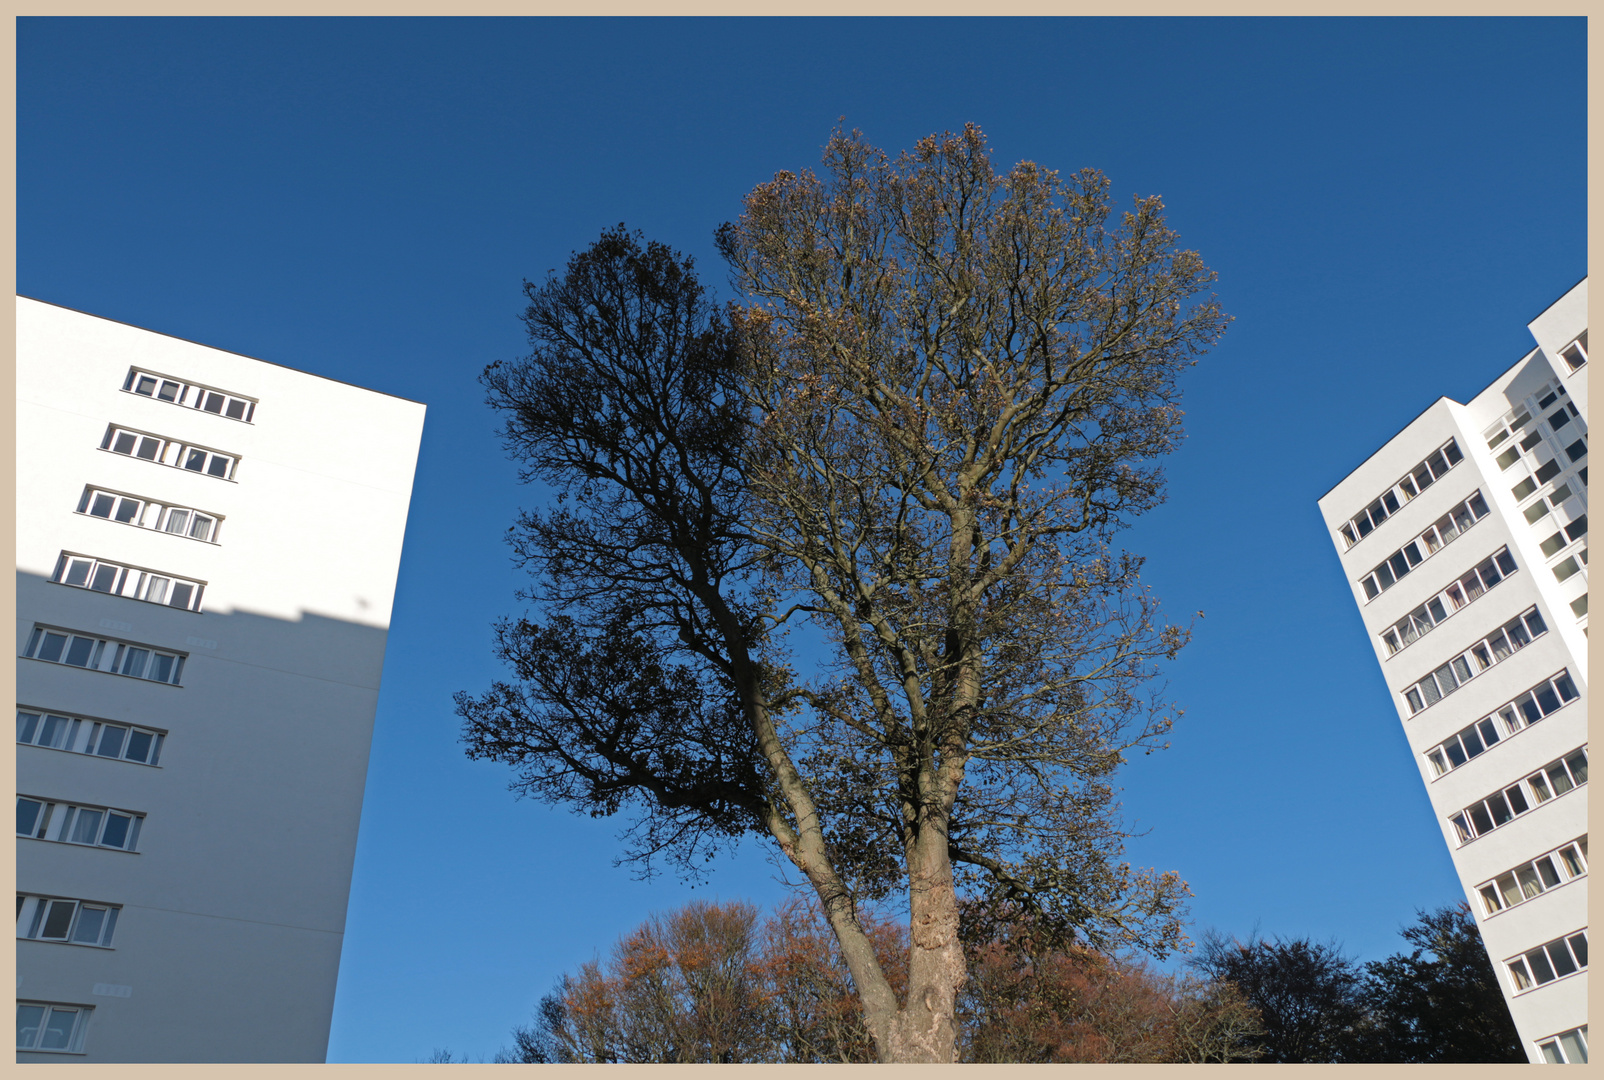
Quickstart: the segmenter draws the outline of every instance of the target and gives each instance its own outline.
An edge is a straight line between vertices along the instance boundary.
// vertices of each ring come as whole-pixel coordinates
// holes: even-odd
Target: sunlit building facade
[[[416,403],[30,299],[17,300],[17,1061],[119,1062],[320,1062],[325,1058],[384,649],[424,412]]]
[[[1587,285],[1584,279],[1528,325],[1537,346],[1467,404],[1441,398],[1318,501],[1436,815],[1530,1060],[1563,1063],[1587,1060],[1587,875]]]

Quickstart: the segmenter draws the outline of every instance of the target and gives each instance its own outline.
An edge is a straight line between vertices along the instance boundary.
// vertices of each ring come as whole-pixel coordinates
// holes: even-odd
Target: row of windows
[[[1486,637],[1403,691],[1411,716],[1436,703],[1468,681],[1525,646],[1534,638],[1547,632],[1546,624],[1535,607],[1511,620]]]
[[[234,455],[153,434],[110,425],[100,449],[227,480],[233,479],[238,457]]]
[[[216,543],[220,522],[220,515],[191,508],[156,502],[137,496],[90,487],[86,487],[77,509],[78,513],[161,532]]]
[[[1588,1063],[1587,1040],[1587,1024],[1539,1042],[1539,1047],[1546,1063],[1554,1064],[1581,1063]]]
[[[1504,578],[1518,570],[1515,561],[1507,548],[1503,548],[1479,564],[1435,597],[1430,599],[1383,632],[1381,636],[1390,657],[1433,629],[1450,615],[1477,599]]]
[[[19,795],[17,799],[17,836],[128,851],[135,850],[144,814],[101,807],[62,803]]]
[[[1451,818],[1461,846],[1524,814],[1536,806],[1587,782],[1587,748],[1582,747],[1563,758],[1553,762],[1514,785],[1481,800]]]
[[[1373,599],[1409,573],[1425,559],[1435,553],[1489,513],[1487,505],[1479,490],[1469,498],[1451,510],[1416,538],[1408,542],[1382,562],[1361,581],[1367,600]]]
[[[1507,962],[1517,994],[1587,968],[1587,939],[1585,930],[1552,941]]]
[[[1499,876],[1478,888],[1486,916],[1490,916],[1517,905],[1559,885],[1586,875],[1587,836],[1577,840]]]
[[[35,626],[23,653],[24,657],[176,685],[180,682],[186,656],[142,645]]]
[[[1463,459],[1463,455],[1455,440],[1450,440],[1413,469],[1356,516],[1339,528],[1345,542],[1344,549],[1350,548],[1408,501],[1427,488]]]
[[[1516,447],[1511,447],[1497,457],[1496,461],[1500,468],[1506,470],[1518,460],[1522,451],[1529,449],[1541,440],[1541,431],[1535,431]],[[1563,468],[1557,456],[1540,465],[1534,475],[1540,484],[1552,479]],[[1578,439],[1564,447],[1564,453],[1570,463],[1575,463],[1588,453],[1585,437]]]
[[[1427,752],[1427,757],[1433,767],[1435,775],[1440,776],[1479,755],[1505,737],[1515,734],[1556,711],[1579,696],[1567,670],[1542,683]]]
[[[117,563],[64,552],[58,559],[58,563],[51,580],[56,583],[188,610],[198,610],[204,591],[204,584]]]
[[[81,1052],[89,1017],[93,1009],[87,1006],[21,1001],[17,1002],[17,1051],[55,1051],[73,1053]]]
[[[246,422],[252,422],[256,402],[239,396],[138,369],[131,369],[123,387],[128,392]]]
[[[120,910],[120,906],[58,897],[45,897],[17,894],[17,938],[110,948]]]
[[[150,765],[158,764],[165,737],[163,732],[130,725],[115,724],[35,710],[19,708],[17,712],[17,739],[19,743]]]

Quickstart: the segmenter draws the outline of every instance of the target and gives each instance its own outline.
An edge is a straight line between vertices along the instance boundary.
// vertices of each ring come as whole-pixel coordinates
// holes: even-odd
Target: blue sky
[[[695,893],[668,877],[641,884],[613,865],[618,824],[512,799],[505,768],[463,758],[450,696],[497,678],[489,628],[521,584],[500,537],[520,506],[538,499],[503,458],[475,376],[488,362],[522,355],[520,290],[620,221],[696,256],[706,279],[728,295],[711,234],[773,172],[812,167],[839,116],[893,152],[932,132],[979,122],[1001,167],[1026,157],[1062,171],[1102,168],[1117,196],[1162,194],[1173,225],[1219,274],[1217,293],[1237,322],[1183,382],[1189,438],[1169,466],[1170,499],[1125,537],[1170,613],[1205,612],[1192,644],[1168,670],[1170,692],[1187,709],[1165,753],[1134,759],[1121,774],[1133,863],[1177,871],[1192,884],[1194,929],[1334,938],[1363,960],[1394,952],[1416,909],[1458,900],[1460,890],[1314,500],[1441,394],[1465,400],[1532,347],[1524,324],[1585,274],[1585,23],[1580,19],[1480,20],[131,20],[24,18],[18,29],[18,292],[428,403],[429,407],[387,654],[329,1053],[330,1061],[416,1061],[436,1047],[489,1056],[563,971],[597,955],[648,914],[701,895],[771,902],[785,894],[758,847],[724,861]]]

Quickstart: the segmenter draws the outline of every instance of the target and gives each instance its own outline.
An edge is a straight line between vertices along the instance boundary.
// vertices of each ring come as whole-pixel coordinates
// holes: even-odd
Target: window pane
[[[1540,883],[1536,871],[1532,866],[1528,865],[1517,872],[1517,878],[1520,883],[1523,897],[1528,898],[1535,897],[1543,891],[1543,887]]]
[[[93,844],[98,836],[100,826],[103,815],[101,811],[83,809],[79,808],[76,819],[72,824],[70,834],[67,839],[75,843]]]
[[[90,515],[109,519],[113,506],[116,501],[114,497],[106,494],[97,494],[89,511]]]
[[[76,1010],[64,1009],[59,1006],[52,1006],[39,1044],[41,1049],[68,1049],[73,1026],[78,1014]]]
[[[38,653],[39,659],[55,662],[61,659],[64,647],[69,639],[64,635],[46,632]]]
[[[1479,803],[1470,809],[1471,821],[1475,828],[1476,835],[1483,835],[1493,830],[1494,825],[1485,805]]]
[[[1460,843],[1465,843],[1472,839],[1474,835],[1471,830],[1470,825],[1465,814],[1462,813],[1454,816],[1451,820],[1456,829]]]
[[[115,566],[100,564],[96,568],[89,587],[95,591],[110,592],[115,584],[119,568]]]
[[[172,590],[172,594],[169,602],[171,606],[179,607],[188,610],[194,590],[192,585],[185,583],[175,583]]]
[[[1534,862],[1537,873],[1545,888],[1552,888],[1559,884],[1561,880],[1550,856],[1543,856]]]
[[[1556,795],[1566,793],[1574,786],[1566,771],[1563,763],[1557,762],[1546,770]]]
[[[1552,1064],[1561,1064],[1566,1063],[1561,1056],[1557,1043],[1553,1041],[1541,1043],[1540,1048],[1544,1056],[1545,1063]]]
[[[223,395],[215,393],[207,393],[204,406],[204,410],[212,413],[220,413],[223,408],[225,400]]]
[[[41,939],[57,940],[66,940],[76,906],[76,902],[63,900],[49,901],[46,917],[38,935]]]
[[[116,848],[122,848],[126,845],[131,817],[111,812],[107,818],[105,833],[101,841],[101,845]]]
[[[1578,1029],[1564,1033],[1559,1037],[1559,1041],[1563,1048],[1566,1063],[1587,1063],[1588,1059],[1586,1046]]]
[[[212,519],[196,513],[189,531],[190,536],[204,541],[209,540],[212,523]]]
[[[1497,456],[1496,463],[1501,470],[1506,469],[1515,463],[1519,458],[1520,451],[1515,447],[1511,447]]]
[[[69,721],[66,717],[47,715],[38,741],[38,745],[61,749],[64,743],[66,734],[69,728]]]
[[[1581,875],[1584,871],[1578,850],[1573,846],[1568,846],[1560,851],[1560,856],[1569,877],[1574,877]]]
[[[1554,681],[1554,685],[1562,701],[1569,702],[1577,697],[1578,693],[1567,672],[1557,677]]]
[[[1540,985],[1553,980],[1555,975],[1544,949],[1540,948],[1527,953],[1525,957],[1536,983]]]
[[[171,402],[176,401],[180,389],[179,384],[169,381],[163,381],[157,395],[162,400]]]
[[[1497,879],[1496,884],[1498,889],[1501,893],[1505,906],[1513,906],[1519,903],[1524,898],[1520,892],[1513,874],[1504,874]]]
[[[1472,758],[1482,753],[1485,748],[1475,729],[1468,729],[1461,733],[1460,740],[1464,746],[1466,755]]]
[[[1512,488],[1512,495],[1517,501],[1522,500],[1536,490],[1537,486],[1536,482],[1530,477],[1528,477]]]
[[[1488,639],[1495,659],[1501,661],[1511,654],[1515,650],[1501,629]]]
[[[238,419],[243,419],[245,414],[246,406],[246,402],[236,399],[231,399],[228,403],[226,410],[226,415],[231,418]]]
[[[1556,976],[1562,976],[1570,974],[1579,969],[1562,940],[1546,945],[1546,951],[1552,963]]]
[[[40,813],[43,808],[43,803],[38,801],[19,797],[17,801],[17,834],[32,836],[38,823]]]
[[[85,906],[81,909],[77,924],[73,929],[72,940],[80,943],[99,944],[106,913],[106,909]]]
[[[1560,703],[1557,695],[1550,685],[1545,685],[1536,692],[1535,696],[1545,716],[1558,708]]]
[[[1500,826],[1513,819],[1514,814],[1502,792],[1488,798],[1485,802],[1495,826]]]
[[[1418,684],[1418,688],[1424,696],[1426,706],[1430,706],[1440,700],[1443,695],[1432,678],[1429,676]]]
[[[39,714],[26,713],[19,711],[17,715],[17,741],[25,743],[31,743],[38,725]]]
[[[136,456],[148,460],[155,460],[159,457],[160,441],[154,438],[146,437],[141,439]]]
[[[1405,691],[1406,700],[1410,708],[1412,714],[1420,711],[1425,706],[1419,687],[1412,687]]]
[[[106,726],[102,728],[99,745],[96,750],[97,756],[120,757],[124,738],[128,729],[119,727]]]
[[[169,512],[164,529],[168,532],[182,535],[187,529],[189,518],[189,512],[185,510],[174,509]]]
[[[149,578],[144,599],[154,603],[165,603],[170,579],[154,575]]]
[[[90,654],[94,643],[92,639],[74,636],[68,648],[64,662],[70,665],[83,667],[88,665]]]
[[[1531,694],[1526,694],[1517,704],[1528,725],[1535,723],[1541,719],[1543,714],[1537,705],[1536,700]]]
[[[1489,915],[1495,914],[1503,908],[1494,886],[1486,886],[1480,889],[1480,895],[1483,900],[1485,913]]]
[[[87,585],[90,573],[94,564],[92,560],[72,559],[69,563],[64,580],[66,584],[82,587]]]
[[[45,1010],[43,1006],[18,1004],[17,1009],[17,1048],[24,1049],[33,1047],[37,1041]]]
[[[1587,940],[1584,932],[1572,936],[1567,939],[1579,965],[1584,967],[1588,965]]]
[[[1464,764],[1468,758],[1457,738],[1449,741],[1443,747],[1452,763],[1453,767],[1458,767]]]
[[[157,653],[154,658],[151,671],[148,677],[157,681],[166,682],[172,682],[176,677],[173,671],[173,656]]]
[[[129,733],[125,759],[140,762],[147,762],[153,737],[152,733],[135,730]]]
[[[1463,683],[1472,678],[1473,674],[1469,664],[1465,658],[1463,656],[1453,659],[1450,665],[1459,682]]]
[[[1548,787],[1547,781],[1543,773],[1539,772],[1528,778],[1527,782],[1535,798],[1540,804],[1553,796]]]
[[[115,518],[118,522],[129,523],[137,517],[141,505],[138,500],[125,498],[120,501]]]
[[[1579,564],[1574,556],[1565,560],[1554,568],[1554,574],[1557,580],[1563,582],[1579,571]]]
[[[1519,785],[1508,788],[1505,793],[1515,814],[1527,812],[1529,806]]]
[[[1566,542],[1561,533],[1557,532],[1540,543],[1540,549],[1545,556],[1551,556],[1557,553],[1565,546]]]
[[[207,470],[209,474],[216,477],[227,478],[230,461],[226,458],[219,455],[213,455],[209,466]]]
[[[1461,460],[1463,456],[1455,440],[1450,440],[1448,444],[1443,448],[1442,452],[1445,456],[1450,466],[1455,465]]]
[[[130,433],[120,432],[116,436],[112,448],[115,452],[123,454],[132,454],[137,437]]]
[[[1444,694],[1451,692],[1458,687],[1458,680],[1455,676],[1452,662],[1434,671],[1433,675]]]
[[[1565,763],[1569,768],[1575,783],[1579,785],[1587,781],[1587,759],[1585,751],[1579,750],[1565,758]]]
[[[126,675],[143,676],[147,658],[149,654],[148,650],[135,648],[129,648],[127,652],[120,672]]]
[[[1507,575],[1515,572],[1517,567],[1514,558],[1507,549],[1498,553],[1494,558],[1496,563],[1503,574]]]
[[[194,471],[202,471],[205,466],[207,455],[206,451],[198,449],[192,449],[188,452],[184,464],[184,468]]]
[[[1569,460],[1573,463],[1586,455],[1587,451],[1586,442],[1580,439],[1566,447],[1566,453]]]
[[[157,380],[148,376],[140,376],[133,391],[144,396],[152,396],[155,389]]]

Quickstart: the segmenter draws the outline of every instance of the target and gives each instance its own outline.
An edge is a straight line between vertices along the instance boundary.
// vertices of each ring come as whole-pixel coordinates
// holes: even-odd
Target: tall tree
[[[1365,965],[1365,999],[1371,1014],[1366,1034],[1367,1060],[1403,1063],[1523,1063],[1527,1060],[1496,976],[1468,906],[1462,903],[1419,914],[1417,923],[1400,931],[1414,949]]]
[[[1119,861],[1122,840],[1108,778],[1132,748],[1157,748],[1173,713],[1148,687],[1157,659],[1174,655],[1187,634],[1159,623],[1133,557],[1111,551],[1113,534],[1163,497],[1159,460],[1181,437],[1175,378],[1224,328],[1213,300],[1192,301],[1213,278],[1194,253],[1177,250],[1156,198],[1140,200],[1111,227],[1106,180],[1090,169],[1066,180],[1027,162],[996,174],[978,129],[928,139],[893,163],[854,134],[831,137],[825,178],[779,174],[718,237],[748,303],[725,320],[709,304],[686,260],[616,229],[542,287],[528,286],[531,357],[485,373],[511,452],[573,503],[520,519],[513,548],[537,573],[548,619],[503,622],[497,645],[518,679],[459,701],[471,754],[513,763],[521,791],[606,814],[634,805],[632,859],[664,855],[690,870],[715,846],[746,831],[768,835],[811,886],[837,940],[882,1060],[952,1061],[957,1050],[954,1010],[966,969],[958,934],[958,892],[1024,914],[1057,940],[1167,952],[1179,944],[1184,885],[1173,875],[1138,874]],[[905,894],[911,914],[906,992],[894,987],[858,915],[860,903]],[[774,629],[810,615],[839,648],[833,680],[797,681],[776,649]]]

